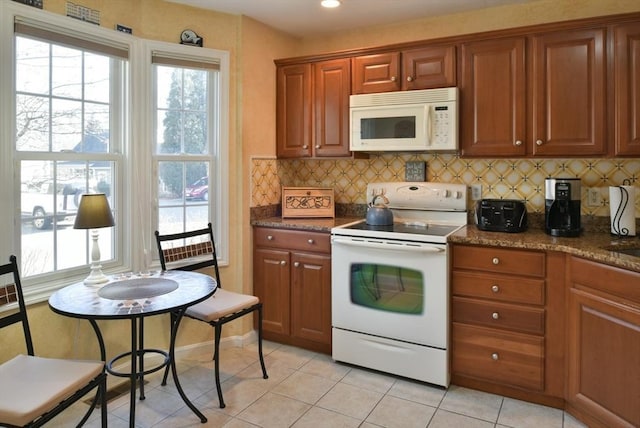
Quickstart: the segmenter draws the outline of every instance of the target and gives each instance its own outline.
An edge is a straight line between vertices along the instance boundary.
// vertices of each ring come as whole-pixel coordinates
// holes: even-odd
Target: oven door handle
[[[385,244],[368,241],[367,242],[350,240],[337,238],[333,237],[332,242],[333,244],[337,244],[371,249],[392,250],[416,252],[423,252],[436,253],[445,252],[444,248],[419,244],[415,245],[391,244]]]

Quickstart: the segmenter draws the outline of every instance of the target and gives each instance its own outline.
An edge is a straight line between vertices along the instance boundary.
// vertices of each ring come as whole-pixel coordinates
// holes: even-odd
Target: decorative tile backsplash
[[[526,201],[528,211],[534,213],[544,213],[544,180],[548,177],[579,177],[582,181],[582,215],[609,216],[609,186],[619,186],[627,179],[631,185],[640,186],[640,159],[497,159],[462,159],[454,154],[429,154],[385,153],[371,155],[370,159],[334,159],[330,160],[310,159],[283,160],[260,158],[252,159],[252,185],[251,206],[256,207],[280,203],[282,186],[334,187],[335,201],[341,204],[365,204],[366,185],[370,182],[391,181],[404,181],[405,163],[409,161],[425,161],[427,165],[427,181],[456,183],[470,185],[481,184],[483,198],[521,199]],[[590,206],[587,202],[588,188],[598,189],[597,206]],[[636,217],[640,217],[640,201],[636,198]]]

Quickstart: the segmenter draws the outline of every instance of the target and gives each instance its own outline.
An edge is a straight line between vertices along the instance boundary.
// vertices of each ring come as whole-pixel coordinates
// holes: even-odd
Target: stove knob
[[[443,196],[446,198],[451,196],[451,191],[449,190],[444,190],[443,192]]]
[[[455,194],[455,198],[457,199],[461,199],[462,197],[462,192],[458,191],[456,191]]]

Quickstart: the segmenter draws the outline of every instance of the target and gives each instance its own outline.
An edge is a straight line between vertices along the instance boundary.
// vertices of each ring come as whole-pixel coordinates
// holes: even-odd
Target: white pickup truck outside
[[[54,186],[53,182],[47,181],[37,187],[22,191],[21,196],[21,210],[23,221],[30,221],[35,229],[47,229],[51,227],[55,218],[57,222],[63,221],[70,216],[75,215],[82,189],[68,183],[58,182],[56,186],[58,191],[54,193]]]

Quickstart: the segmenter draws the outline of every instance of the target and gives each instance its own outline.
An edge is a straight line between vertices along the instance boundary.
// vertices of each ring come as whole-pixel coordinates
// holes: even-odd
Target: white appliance
[[[363,220],[332,228],[332,359],[447,387],[449,383],[449,279],[448,275],[449,255],[447,236],[464,226],[467,221],[466,205],[467,195],[466,185],[431,183],[399,182],[395,183],[372,183],[367,186],[367,201],[381,195],[385,196],[394,215],[394,224],[389,226],[370,226]]]
[[[355,95],[350,95],[350,151],[454,151],[458,149],[458,89],[454,87],[446,88]]]

